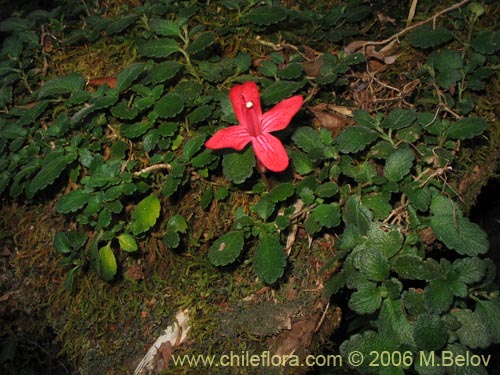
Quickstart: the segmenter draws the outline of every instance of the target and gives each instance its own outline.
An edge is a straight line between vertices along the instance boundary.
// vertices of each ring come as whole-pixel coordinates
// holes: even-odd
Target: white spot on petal
[[[246,103],[246,108],[252,108],[253,106],[253,102],[249,101],[247,102]]]

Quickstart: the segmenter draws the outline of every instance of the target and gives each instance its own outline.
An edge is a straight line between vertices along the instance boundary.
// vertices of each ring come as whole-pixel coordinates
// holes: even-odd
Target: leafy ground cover
[[[0,55],[0,166],[0,191],[2,195],[3,293],[2,366],[10,373],[37,371],[49,362],[49,373],[133,373],[144,354],[180,311],[185,311],[190,320],[187,340],[162,347],[154,362],[156,373],[189,373],[215,370],[173,365],[171,353],[195,355],[269,351],[279,355],[338,354],[347,362],[350,353],[401,353],[400,357],[381,358],[378,368],[366,361],[355,369],[361,373],[486,373],[493,365],[438,367],[412,360],[420,353],[451,353],[455,356],[471,353],[484,354],[500,341],[500,304],[495,263],[489,258],[487,234],[467,216],[484,184],[498,176],[500,133],[498,114],[500,36],[496,16],[497,2],[417,2],[403,6],[397,2],[245,2],[236,0],[212,3],[155,1],[106,3],[103,8],[85,2],[61,5],[55,9],[16,13],[0,22],[4,40]],[[329,373],[353,370],[345,366],[259,367],[216,368],[214,373]],[[43,329],[30,322],[30,316],[41,322]],[[47,347],[53,339],[59,347]]]

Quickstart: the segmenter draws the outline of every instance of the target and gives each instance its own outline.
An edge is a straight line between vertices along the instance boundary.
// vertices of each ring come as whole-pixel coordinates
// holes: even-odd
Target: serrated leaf
[[[196,124],[204,122],[205,120],[209,118],[212,114],[213,107],[210,105],[203,105],[199,107],[198,107],[191,112],[187,117],[190,123],[192,124]]]
[[[368,145],[377,139],[378,136],[377,133],[365,127],[361,126],[352,126],[344,129],[336,139],[340,151],[344,153],[352,153],[360,151],[364,149]]]
[[[291,183],[282,183],[273,188],[269,193],[269,198],[272,202],[276,203],[285,200],[294,194],[295,190],[294,185]]]
[[[378,250],[388,258],[390,258],[400,251],[403,244],[404,239],[398,227],[391,226],[387,225],[382,226],[381,224],[373,221],[368,232],[368,240],[371,247]]]
[[[469,257],[455,260],[452,265],[453,270],[458,273],[458,277],[460,281],[464,283],[469,284],[475,283],[481,281],[485,275],[486,271],[486,266],[485,262],[481,259],[477,257]]]
[[[482,134],[487,127],[487,123],[481,118],[472,117],[469,117],[458,120],[457,122],[451,124],[449,128],[447,129],[447,133],[450,138],[463,140],[472,138]]]
[[[25,111],[21,116],[17,122],[17,126],[22,126],[30,124],[32,124],[39,118],[42,113],[44,113],[49,103],[49,101],[42,101],[31,108]],[[6,130],[10,130],[8,125]]]
[[[79,189],[71,192],[65,195],[57,201],[56,208],[57,212],[65,214],[76,211],[82,208],[87,202],[91,194],[92,193]]]
[[[491,345],[491,337],[488,330],[488,327],[478,314],[467,309],[460,310],[456,310],[452,311],[452,315],[456,317],[462,325],[456,332],[462,344],[472,349],[481,348],[486,348]]]
[[[257,25],[269,25],[277,23],[284,20],[287,16],[283,8],[275,6],[261,6],[263,7],[252,8],[247,14],[245,18],[250,22]]]
[[[431,202],[431,193],[427,185],[421,187],[419,181],[415,181],[405,186],[404,191],[407,196],[410,203],[417,209],[423,212],[427,211]]]
[[[83,232],[71,231],[69,232],[57,232],[54,238],[54,246],[55,250],[62,254],[66,254],[71,253],[77,251],[84,246],[87,240],[87,235]]]
[[[211,263],[216,266],[224,266],[229,264],[235,261],[240,254],[243,248],[244,242],[244,237],[242,231],[233,231],[225,234],[215,241],[209,249],[208,252],[208,256]]]
[[[141,200],[137,205],[132,212],[131,216],[132,220],[130,225],[133,235],[136,236],[141,233],[147,230],[155,224],[160,214],[160,201],[156,195],[152,194],[147,197]]]
[[[356,228],[362,235],[366,234],[370,228],[372,217],[372,213],[365,207],[361,203],[359,196],[355,195],[351,195],[347,200],[344,206],[343,214],[342,216],[346,226],[352,226]]]
[[[351,297],[348,303],[349,308],[359,314],[370,314],[374,312],[379,309],[382,301],[380,291],[374,283],[369,283],[361,287],[351,295]]]
[[[438,315],[432,314],[420,314],[417,318],[413,325],[413,336],[418,349],[424,350],[435,351],[440,349],[447,343],[448,335],[447,328]]]
[[[315,195],[321,198],[328,198],[332,197],[337,194],[339,190],[339,186],[334,182],[327,182],[318,186],[315,191]]]
[[[149,74],[145,77],[143,81],[145,84],[150,83],[156,84],[157,83],[161,83],[166,81],[174,77],[183,67],[183,65],[175,61],[164,61],[155,65],[149,70]]]
[[[111,281],[115,275],[117,271],[117,264],[115,256],[111,247],[109,243],[99,249],[99,260],[98,265],[99,263],[98,271],[99,269],[99,274],[103,279],[107,281]]]
[[[493,31],[481,31],[470,43],[474,49],[480,53],[485,54],[492,54],[497,52],[500,48],[500,33]]]
[[[378,318],[378,329],[379,333],[387,337],[391,337],[401,344],[411,346],[415,346],[412,327],[406,315],[403,304],[402,299],[385,299],[382,304]]]
[[[254,265],[256,274],[267,284],[272,284],[283,275],[286,262],[286,255],[283,246],[275,236],[267,234],[260,236],[260,240],[257,246],[254,259]]]
[[[328,299],[333,295],[337,293],[342,287],[344,287],[346,279],[345,271],[341,270],[343,271],[338,272],[335,274],[325,283],[323,291],[324,296]]]
[[[292,136],[292,140],[293,140],[295,144],[307,153],[310,153],[314,151],[321,150],[324,146],[320,139],[317,131],[310,127],[299,127]]]
[[[265,220],[270,217],[272,213],[273,213],[275,208],[275,204],[270,200],[268,196],[263,196],[258,202],[251,207],[251,210],[259,215],[259,217]]]
[[[396,182],[401,180],[408,174],[410,170],[413,165],[414,157],[415,157],[413,151],[409,148],[401,148],[390,154],[386,161],[384,168],[384,176],[390,181]]]
[[[428,48],[436,46],[447,42],[453,38],[452,32],[446,28],[437,26],[439,27],[434,28],[429,25],[423,25],[409,33],[408,40],[412,46],[420,48]]]
[[[166,246],[171,249],[174,249],[178,247],[180,243],[180,237],[179,233],[171,230],[167,230],[163,238],[163,241]]]
[[[116,84],[116,89],[119,93],[129,88],[133,82],[137,79],[144,69],[144,64],[140,63],[135,63],[128,66],[119,73],[116,78],[117,79]]]
[[[475,312],[479,318],[487,327],[491,342],[496,344],[500,343],[500,300],[497,298],[489,300],[477,300],[475,310]]]
[[[202,51],[212,45],[215,41],[215,35],[212,31],[208,31],[201,34],[193,41],[189,44],[186,50],[187,54],[193,55],[201,51]]]
[[[453,291],[449,287],[444,280],[440,279],[434,279],[436,280],[431,280],[427,287],[424,290],[424,301],[428,311],[438,314],[448,310],[453,300]]]
[[[68,76],[54,79],[46,82],[40,89],[38,93],[38,99],[54,96],[69,94],[82,90],[85,84],[85,80],[80,74],[74,73],[70,73]]]
[[[421,257],[413,254],[403,254],[397,256],[392,259],[392,267],[397,274],[403,279],[418,280],[424,280],[428,278],[429,273],[427,269],[426,264]]]
[[[310,217],[317,221],[320,225],[324,227],[331,228],[338,226],[340,223],[340,207],[338,203],[332,203],[330,204],[320,204],[314,208],[311,212]]]
[[[178,24],[170,20],[158,19],[159,18],[154,18],[149,20],[149,25],[152,31],[157,34],[163,36],[180,36],[181,32]]]
[[[262,92],[261,96],[262,104],[267,105],[275,104],[289,97],[304,85],[304,82],[301,81],[297,82],[281,80],[282,81],[277,81],[269,86]]]
[[[27,19],[18,17],[8,17],[0,22],[0,31],[10,33],[14,33],[29,30],[30,26],[30,25]]]
[[[367,248],[358,251],[353,254],[353,263],[356,268],[369,280],[374,281],[384,281],[389,275],[390,268],[388,260],[381,250],[371,248]]]
[[[111,108],[111,112],[113,116],[122,119],[127,120],[131,120],[135,118],[138,114],[138,109],[136,108],[129,108],[126,101],[122,100]]]
[[[42,190],[57,179],[70,163],[74,161],[77,157],[76,153],[71,152],[66,154],[65,154],[51,158],[47,157],[44,161],[44,163],[41,169],[34,177],[31,181],[27,193],[28,197],[32,198],[36,192]]]
[[[188,160],[190,159],[200,150],[204,143],[206,136],[204,135],[200,135],[195,137],[188,140],[184,146],[183,155],[184,160]]]
[[[368,195],[363,195],[362,200],[362,204],[371,210],[374,214],[374,218],[383,220],[387,218],[391,213],[393,208],[389,201],[389,197],[382,194],[375,193]]]
[[[169,118],[174,117],[183,111],[185,102],[184,97],[178,94],[174,93],[168,93],[155,103],[154,110],[158,115],[159,117],[164,118]]]
[[[254,170],[255,164],[255,158],[252,150],[249,146],[245,151],[241,152],[234,152],[224,155],[222,163],[223,168],[223,172],[226,178],[233,182],[237,184],[243,183],[246,179],[252,175]]]
[[[118,238],[119,244],[121,249],[127,252],[134,252],[138,250],[138,246],[136,241],[134,237],[131,234],[127,233],[122,233],[122,234],[118,236]]]
[[[113,34],[118,33],[122,31],[129,26],[135,22],[139,17],[137,14],[131,14],[127,15],[121,15],[114,18],[111,23],[109,23],[105,31],[109,34]]]
[[[165,58],[176,52],[179,52],[181,49],[179,45],[175,40],[168,38],[161,38],[159,39],[151,39],[139,42],[138,53],[143,56],[148,57]]]
[[[400,108],[396,108],[389,113],[382,123],[381,126],[385,128],[395,129],[399,129],[407,127],[411,125],[416,119],[416,115],[415,111],[402,109]]]
[[[438,239],[446,245],[449,249],[453,250],[462,255],[474,256],[486,253],[489,247],[489,242],[486,234],[480,226],[471,222],[465,217],[453,215],[440,215],[431,217],[431,228]]]

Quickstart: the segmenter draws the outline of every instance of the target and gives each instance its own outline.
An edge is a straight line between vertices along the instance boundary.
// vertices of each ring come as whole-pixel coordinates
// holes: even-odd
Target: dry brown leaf
[[[309,109],[315,116],[315,121],[318,127],[324,128],[330,131],[334,137],[337,137],[345,126],[346,122],[345,117],[339,114],[335,113],[329,108],[328,104],[321,103],[313,107],[309,107]]]

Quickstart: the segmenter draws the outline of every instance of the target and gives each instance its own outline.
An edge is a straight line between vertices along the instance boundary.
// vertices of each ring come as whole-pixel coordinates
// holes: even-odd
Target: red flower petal
[[[268,133],[266,133],[252,139],[252,145],[257,158],[266,168],[274,172],[281,172],[287,168],[289,161],[286,151],[280,140]]]
[[[281,102],[276,105],[271,109],[263,114],[261,122],[261,127],[263,132],[270,132],[285,129],[289,124],[294,115],[298,112],[301,107],[303,103],[303,99],[301,95],[296,95]]]
[[[211,149],[232,148],[238,150],[242,149],[252,140],[252,136],[250,135],[245,127],[240,125],[235,125],[237,126],[232,126],[218,130],[209,140],[205,142],[205,147]]]
[[[229,95],[236,116],[240,125],[247,127],[252,135],[257,135],[261,133],[260,124],[262,113],[259,91],[255,82],[247,82],[241,85],[235,85],[230,91]]]

